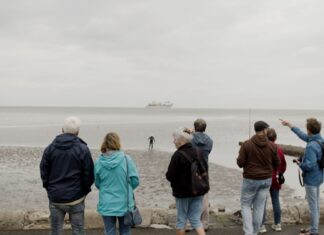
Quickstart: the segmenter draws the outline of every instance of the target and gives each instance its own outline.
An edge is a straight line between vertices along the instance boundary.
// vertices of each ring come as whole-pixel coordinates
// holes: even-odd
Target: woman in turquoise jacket
[[[97,207],[98,212],[103,218],[104,226],[105,228],[104,235],[116,235],[116,222],[118,218],[120,235],[130,235],[130,226],[125,225],[123,222],[126,211],[133,209],[135,204],[134,202],[133,191],[139,184],[139,178],[135,163],[130,156],[127,156],[124,152],[120,150],[121,146],[119,136],[115,133],[107,133],[101,146],[101,151],[102,153],[99,158],[95,163],[95,185],[99,190],[99,201]],[[127,169],[128,167],[128,179],[129,183],[126,182]]]

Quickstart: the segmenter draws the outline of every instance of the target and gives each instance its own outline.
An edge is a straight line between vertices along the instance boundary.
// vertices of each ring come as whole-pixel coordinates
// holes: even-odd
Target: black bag
[[[209,190],[210,189],[209,182],[208,171],[206,167],[204,165],[204,159],[201,158],[199,153],[197,150],[197,158],[193,158],[189,156],[183,151],[179,151],[182,155],[186,157],[186,158],[191,164],[191,181],[192,191],[193,195],[198,196],[206,194]]]
[[[135,206],[135,207],[133,211],[127,211],[124,215],[124,224],[129,226],[133,227],[142,223],[142,218],[139,209]]]
[[[316,140],[316,142],[320,145],[322,153],[320,160],[319,159],[318,163],[321,168],[324,168],[324,146],[322,142],[321,144],[321,142]]]
[[[129,194],[129,190],[128,183],[129,185],[128,170],[128,161],[125,155],[126,167],[126,178],[127,196],[126,194],[127,200],[127,206],[128,210],[124,215],[124,224],[129,226],[133,227],[142,223],[142,218],[139,209],[137,208],[135,199],[134,192],[133,195],[135,205],[133,210],[129,209],[129,200],[128,196]]]
[[[284,173],[279,173],[278,176],[278,183],[280,184],[284,184],[285,182],[285,178],[283,174]]]

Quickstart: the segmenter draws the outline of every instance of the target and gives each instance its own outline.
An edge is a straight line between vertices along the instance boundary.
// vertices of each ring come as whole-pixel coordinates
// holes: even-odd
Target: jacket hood
[[[121,164],[124,164],[124,159],[126,155],[121,151],[115,151],[107,155],[101,154],[98,160],[98,161],[105,169],[110,170],[115,168]]]
[[[255,144],[260,147],[264,147],[268,145],[269,142],[266,136],[262,135],[254,135],[251,139],[251,141]]]
[[[53,143],[52,143],[54,147],[59,149],[66,150],[71,148],[77,143],[81,143],[87,144],[77,136],[72,134],[67,134],[63,133],[63,134],[56,136],[56,137],[53,141]]]
[[[192,142],[196,145],[198,146],[202,146],[207,145],[210,141],[210,137],[206,134],[202,132],[194,132],[193,134],[193,138]]]

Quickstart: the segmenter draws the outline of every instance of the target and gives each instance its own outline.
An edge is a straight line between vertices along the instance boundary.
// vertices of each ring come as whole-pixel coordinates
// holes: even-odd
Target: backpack
[[[198,196],[206,194],[209,190],[210,189],[209,184],[208,170],[207,169],[204,165],[204,159],[201,158],[199,153],[197,150],[197,158],[193,158],[191,157],[183,151],[179,151],[182,155],[186,157],[186,159],[190,162],[191,166],[191,188],[193,195]]]
[[[317,140],[315,141],[320,145],[322,153],[320,160],[318,160],[318,163],[321,169],[322,168],[323,170],[324,166],[324,144],[321,142]]]

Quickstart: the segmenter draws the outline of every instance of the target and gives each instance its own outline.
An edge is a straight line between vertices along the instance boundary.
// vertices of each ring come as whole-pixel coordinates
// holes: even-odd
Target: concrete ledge
[[[0,211],[0,230],[34,230],[49,229],[50,227],[49,211],[46,210],[42,211]],[[139,208],[144,222],[138,227],[143,228],[151,227],[152,228],[166,228],[170,229],[175,227],[176,217],[176,209],[146,208]],[[297,205],[288,205],[282,208],[282,223],[289,224],[309,223],[310,219],[307,203],[299,201]],[[210,228],[223,228],[236,226],[242,223],[241,213],[238,211],[234,213],[220,212],[217,210],[210,210]],[[86,210],[85,215],[85,225],[86,229],[103,229],[103,222],[101,217],[96,210]],[[267,223],[272,223],[273,219],[273,213],[271,207],[267,211]],[[70,228],[70,224],[66,215],[64,228],[66,229]],[[324,208],[321,211],[321,223],[324,223]]]

